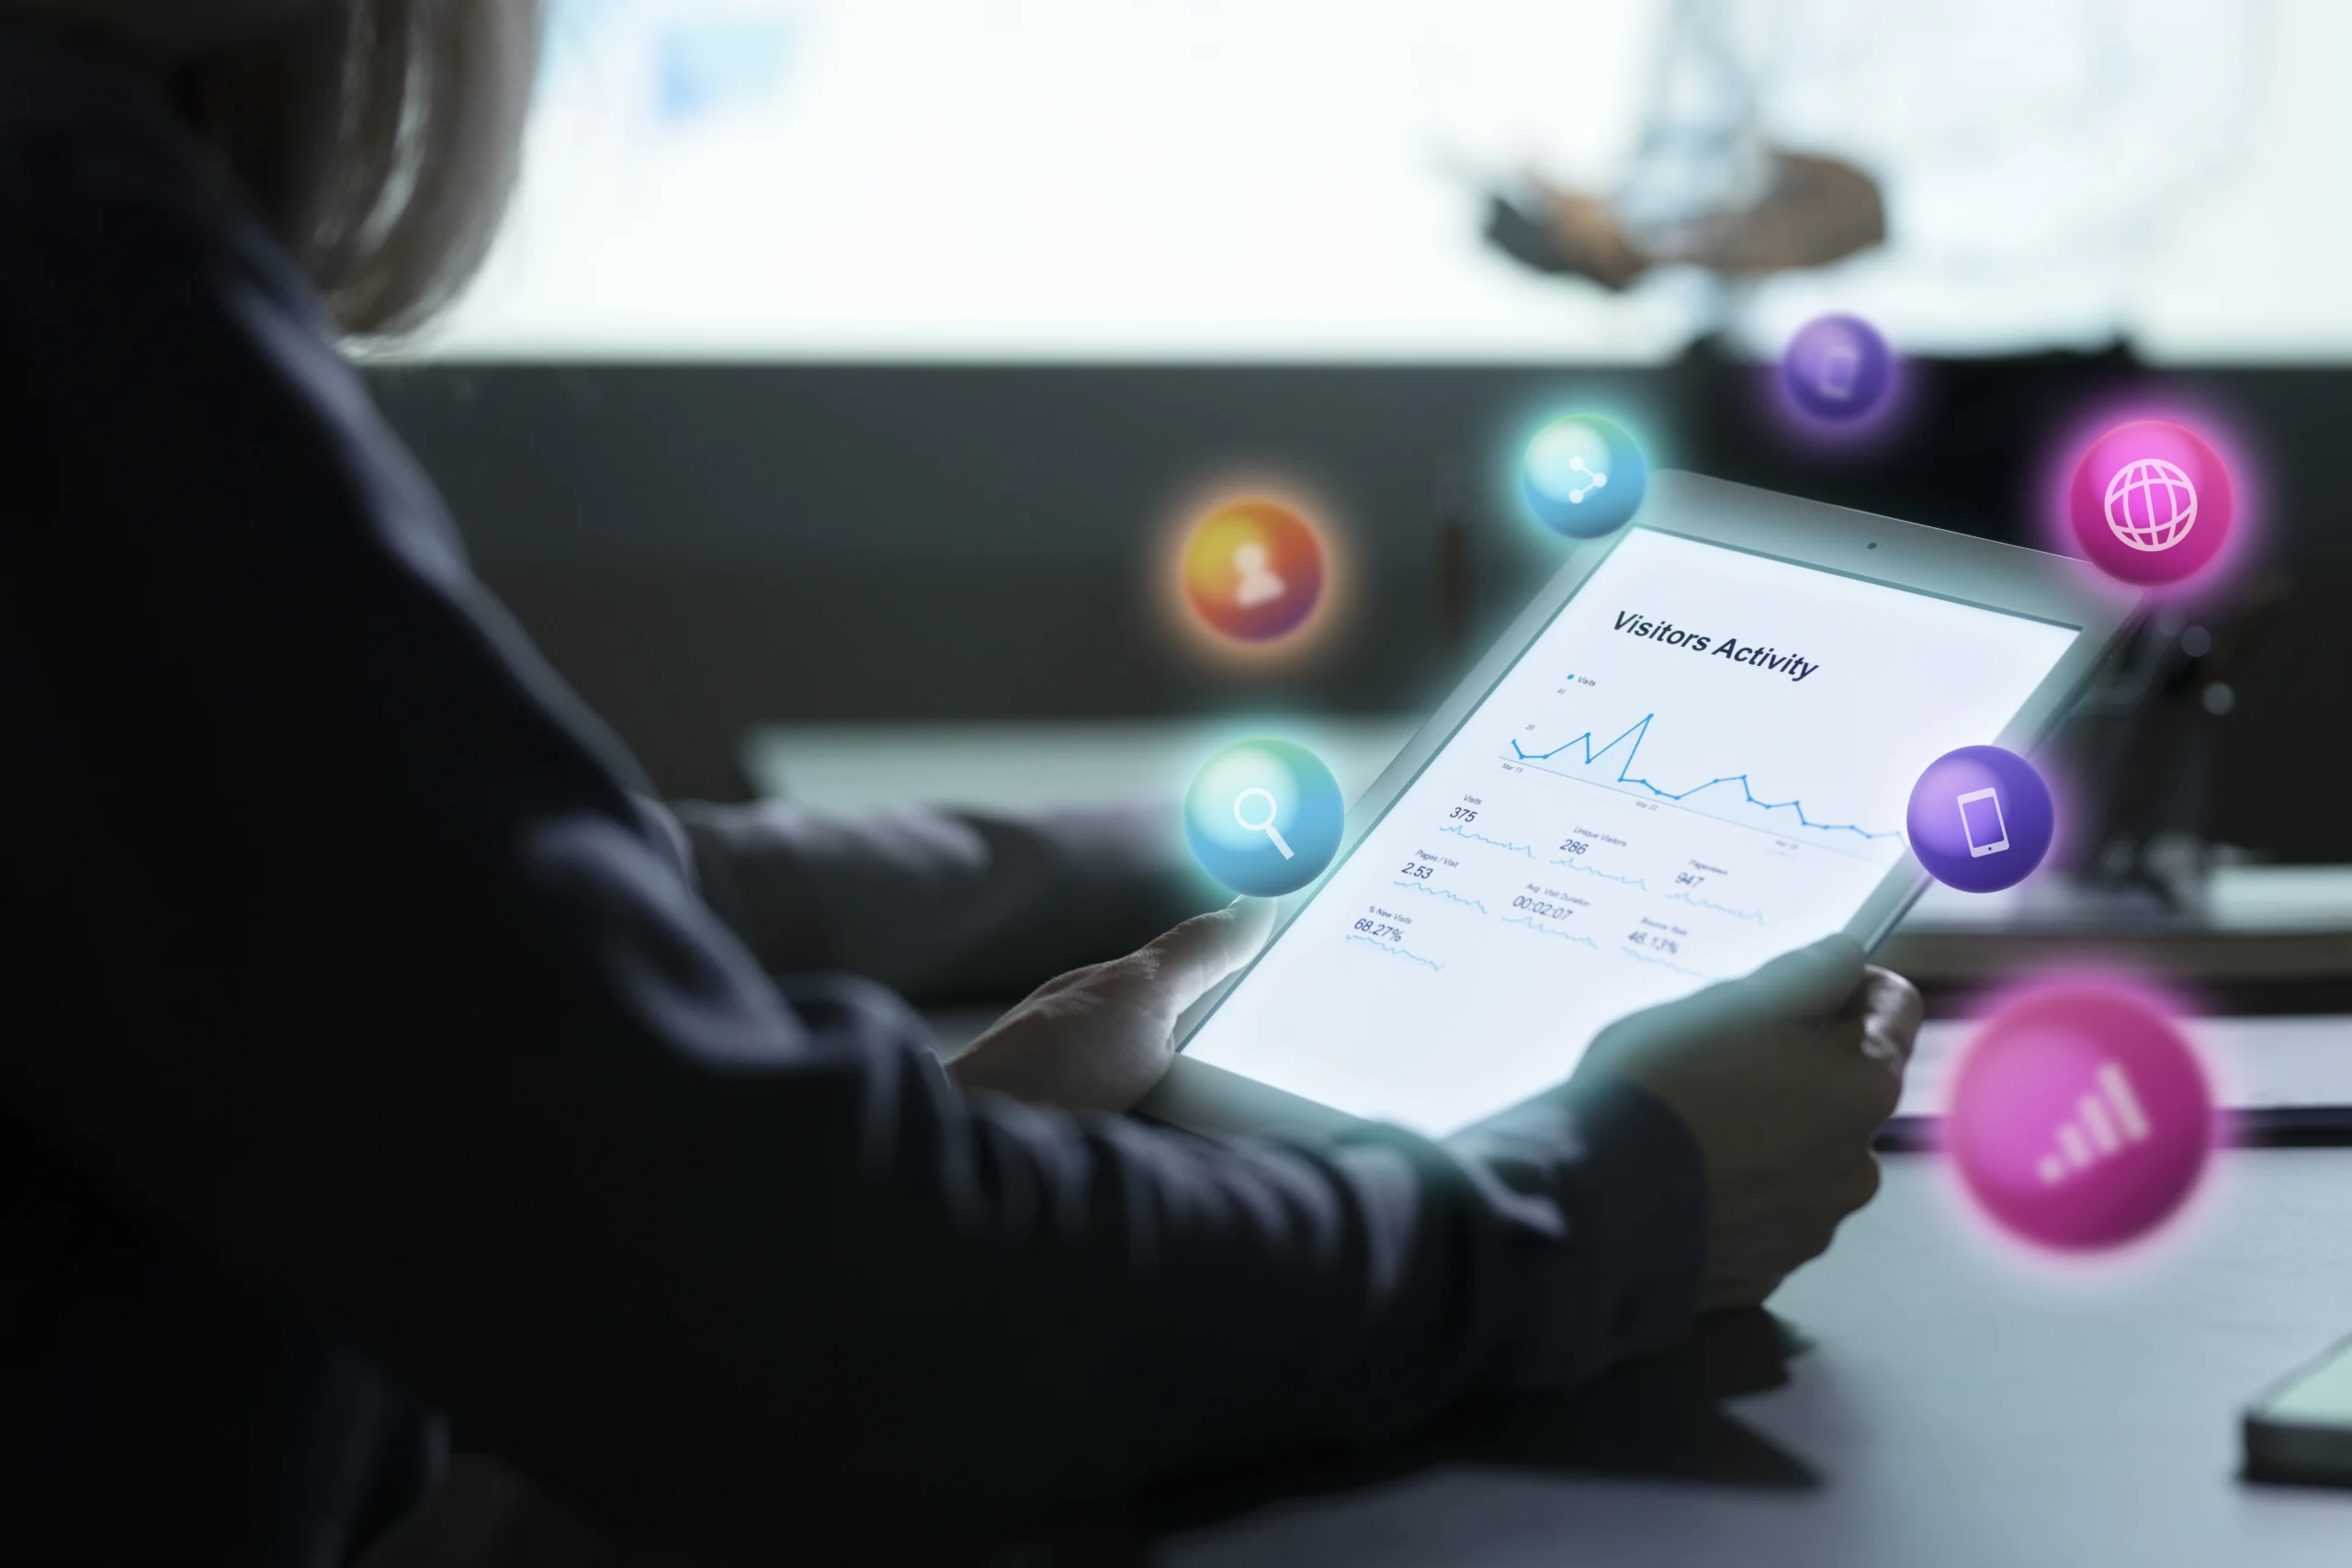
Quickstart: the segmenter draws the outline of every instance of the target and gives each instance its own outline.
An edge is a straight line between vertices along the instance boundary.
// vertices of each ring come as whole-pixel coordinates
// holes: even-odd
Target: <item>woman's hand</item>
[[[1125,957],[1067,973],[1040,987],[949,1064],[949,1070],[965,1088],[996,1090],[1028,1101],[1080,1110],[1125,1111],[1159,1082],[1173,1058],[1172,1028],[1183,1010],[1258,953],[1272,929],[1273,904],[1245,898],[1224,909],[1193,918]]]
[[[1645,1089],[1675,1111],[1693,1134],[1705,1158],[1709,1211],[1708,1262],[1700,1303],[1702,1309],[1758,1304],[1796,1268],[1826,1249],[1837,1224],[1874,1195],[1879,1179],[1871,1136],[1894,1111],[1922,1010],[1918,992],[1902,976],[1863,964],[1859,947],[1842,935],[1785,955],[1747,976],[1630,1017],[1600,1034],[1575,1076],[1610,1075]]]

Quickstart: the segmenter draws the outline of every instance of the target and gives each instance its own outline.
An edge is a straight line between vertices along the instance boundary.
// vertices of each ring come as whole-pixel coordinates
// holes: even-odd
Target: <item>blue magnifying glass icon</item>
[[[1279,897],[1304,887],[1325,870],[1337,850],[1345,824],[1344,800],[1330,770],[1304,747],[1272,737],[1230,742],[1204,761],[1186,794],[1183,814],[1185,840],[1204,871],[1233,892],[1254,897]]]
[[[1265,788],[1253,786],[1240,791],[1235,799],[1234,815],[1237,824],[1248,831],[1264,833],[1286,862],[1294,857],[1294,852],[1274,825],[1279,810],[1279,804],[1273,795]],[[1254,796],[1265,802],[1262,818],[1254,821],[1244,814],[1244,807]]]

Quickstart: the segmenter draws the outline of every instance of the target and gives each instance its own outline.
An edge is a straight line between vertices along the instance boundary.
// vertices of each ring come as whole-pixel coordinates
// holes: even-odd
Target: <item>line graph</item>
[[[1503,924],[1522,926],[1536,933],[1579,944],[1598,951],[1598,943],[1589,937],[1559,930],[1537,921],[1531,916],[1504,918]]]
[[[1440,971],[1445,966],[1442,964],[1397,946],[1368,937],[1351,933],[1345,940],[1367,946],[1393,957]]]
[[[1551,864],[1565,867],[1600,879],[1645,891],[1649,890],[1645,878],[1638,875],[1624,875],[1608,873],[1583,863],[1574,856],[1552,860]]]
[[[1768,922],[1760,911],[1738,908],[1697,897],[1687,892],[1676,892],[1664,896],[1669,901],[1679,901],[1694,907],[1707,908],[1729,917],[1763,925]]]
[[[1747,773],[1722,774],[1680,790],[1669,789],[1633,772],[1642,745],[1656,717],[1655,712],[1648,714],[1605,744],[1596,745],[1597,732],[1592,729],[1546,750],[1529,752],[1515,739],[1510,741],[1511,750],[1520,762],[1540,765],[1580,748],[1582,764],[1589,766],[1624,745],[1614,783],[1636,785],[1658,798],[1681,803],[1721,786],[1736,784],[1746,803],[1766,812],[1792,812],[1798,827],[1826,834],[1849,834],[1863,841],[1901,840],[1900,829],[1873,830],[1853,823],[1816,821],[1805,812],[1801,797],[1774,802],[1757,795]]]
[[[1393,880],[1392,886],[1473,908],[1483,914],[1488,912],[1481,900],[1465,897],[1446,889],[1432,887],[1420,883],[1403,880]]]
[[[1664,968],[1692,977],[1711,980],[1715,977],[1704,972],[1657,955],[1643,953],[1630,946],[1623,946],[1618,951],[1624,956],[1644,964]]]
[[[1494,839],[1468,829],[1456,823],[1442,827],[1439,831],[1488,845],[1510,852],[1518,852],[1533,859],[1533,851],[1531,845]]]

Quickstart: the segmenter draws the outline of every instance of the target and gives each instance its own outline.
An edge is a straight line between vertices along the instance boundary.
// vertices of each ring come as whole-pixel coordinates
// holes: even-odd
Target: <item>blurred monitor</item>
[[[1652,0],[554,0],[541,94],[514,214],[481,281],[447,325],[406,353],[465,359],[735,358],[770,360],[1657,362],[1712,322],[1702,280],[1661,274],[1621,297],[1520,266],[1481,239],[1485,188],[1534,172],[1558,184],[1611,191],[1640,144],[1676,28],[1754,28],[1802,11],[1870,34],[1875,59],[1937,48],[1910,6]],[[2243,23],[2244,58],[2175,66],[2220,73],[2227,118],[2193,170],[2121,239],[2135,266],[2122,331],[2158,362],[2352,357],[2352,169],[2335,152],[2352,143],[2352,9],[2327,0],[2197,0]],[[1965,9],[1982,38],[2013,59],[2054,58],[2115,20],[2184,0],[1989,2]],[[2063,209],[2067,192],[2032,182],[2085,178],[2082,159],[2025,160],[2002,199]],[[1935,346],[1969,352],[1964,327]]]

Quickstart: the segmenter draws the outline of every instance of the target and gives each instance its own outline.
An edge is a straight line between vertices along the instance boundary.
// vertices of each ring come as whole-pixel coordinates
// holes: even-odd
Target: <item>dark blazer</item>
[[[854,1529],[867,1559],[972,1539],[1121,1495],[1194,1464],[1396,1429],[1471,1392],[1565,1384],[1678,1332],[1690,1312],[1703,1244],[1701,1163],[1679,1122],[1631,1089],[1553,1095],[1445,1146],[1381,1129],[1332,1147],[1242,1146],[960,1093],[903,1003],[867,979],[775,980],[697,891],[634,765],[474,578],[430,485],[376,416],[298,276],[137,71],[17,28],[0,26],[0,1532],[57,1542],[39,1561],[312,1565],[343,1561],[428,1474],[434,1409],[605,1524],[682,1542],[756,1547]]]

